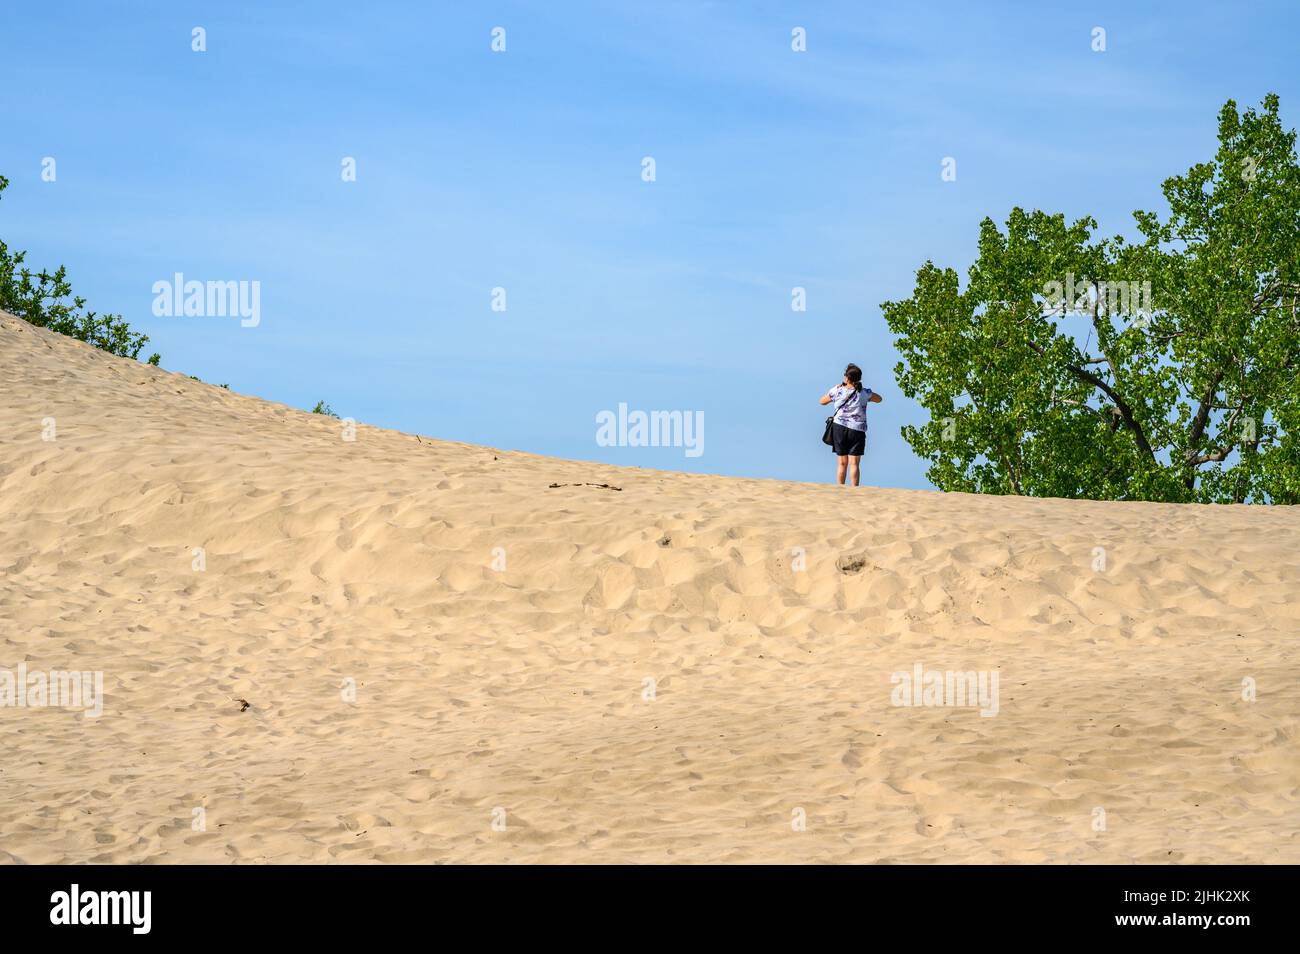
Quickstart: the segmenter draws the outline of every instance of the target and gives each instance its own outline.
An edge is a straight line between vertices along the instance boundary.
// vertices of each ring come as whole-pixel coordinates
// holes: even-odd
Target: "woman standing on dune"
[[[860,476],[860,461],[865,449],[867,424],[866,419],[866,404],[882,402],[881,396],[861,384],[862,373],[859,367],[851,363],[845,369],[843,382],[831,388],[820,400],[820,405],[835,404],[836,410],[828,421],[828,431],[824,438],[838,458],[837,482],[844,485],[847,472],[851,474],[852,484],[858,487]]]

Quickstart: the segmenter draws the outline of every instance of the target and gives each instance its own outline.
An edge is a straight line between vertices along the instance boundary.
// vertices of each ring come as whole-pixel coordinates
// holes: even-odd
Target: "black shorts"
[[[851,456],[860,457],[864,455],[866,440],[866,432],[846,427],[837,423],[832,423],[832,451],[839,456]]]

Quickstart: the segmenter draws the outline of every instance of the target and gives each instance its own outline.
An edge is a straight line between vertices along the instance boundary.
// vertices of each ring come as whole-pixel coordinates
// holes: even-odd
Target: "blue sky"
[[[76,292],[148,333],[166,368],[307,409],[319,399],[365,423],[542,454],[676,470],[826,482],[834,474],[817,399],[852,359],[886,402],[873,408],[863,483],[925,488],[924,467],[897,433],[924,413],[898,393],[891,373],[897,359],[878,304],[909,295],[915,270],[926,260],[966,270],[985,214],[1002,221],[1013,205],[1096,217],[1104,232],[1133,234],[1132,210],[1162,207],[1159,182],[1214,154],[1217,109],[1230,97],[1244,108],[1277,91],[1288,127],[1300,116],[1299,7],[1293,3],[1024,4],[700,3],[583,4],[54,2],[7,7],[0,39],[0,106],[6,119],[0,170],[13,181],[0,204],[0,236],[38,265],[67,264]],[[152,284],[179,272],[189,279],[261,282],[261,325],[243,329],[237,319],[154,317]],[[596,414],[622,402],[634,409],[703,411],[705,450],[598,447]],[[807,312],[790,310],[792,287],[807,288]],[[341,181],[342,157],[356,158],[357,182]],[[806,29],[807,52],[791,51],[792,28]],[[507,311],[490,309],[492,288],[506,288]],[[193,27],[206,29],[207,52],[191,50]],[[56,158],[57,181],[41,181],[43,158]],[[491,51],[491,30],[505,28],[506,52]],[[941,180],[941,161],[956,158],[957,181]],[[657,181],[642,181],[643,156],[655,158]],[[1095,26],[1106,29],[1106,52],[1091,50]]]

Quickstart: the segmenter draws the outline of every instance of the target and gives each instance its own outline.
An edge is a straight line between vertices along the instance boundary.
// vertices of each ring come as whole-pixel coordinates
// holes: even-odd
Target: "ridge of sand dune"
[[[103,671],[103,715],[46,707],[0,708],[0,859],[21,862],[495,861],[1300,862],[1299,663],[1300,510],[998,498],[687,475],[551,459],[358,426],[355,443],[342,440],[339,423],[105,354],[0,313],[0,669]],[[892,672],[925,668],[998,672],[999,711],[891,705]],[[550,486],[608,481],[623,490]],[[1256,680],[1257,700],[1242,699],[1244,678]]]

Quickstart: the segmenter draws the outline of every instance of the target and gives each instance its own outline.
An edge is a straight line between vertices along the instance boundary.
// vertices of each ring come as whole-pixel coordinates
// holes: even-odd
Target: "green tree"
[[[37,325],[83,341],[115,355],[136,359],[149,339],[146,335],[131,331],[128,323],[119,315],[97,313],[85,310],[85,299],[73,295],[64,266],[52,272],[45,270],[34,272],[25,265],[26,251],[9,251],[8,246],[0,239],[0,308]],[[10,180],[0,175],[0,195],[7,187]],[[147,362],[157,366],[161,356],[154,353]]]
[[[928,478],[942,490],[1044,496],[1168,501],[1300,503],[1300,176],[1294,130],[1283,130],[1276,95],[1268,95],[1258,111],[1227,102],[1220,114],[1216,157],[1162,183],[1169,214],[1134,212],[1141,240],[1094,239],[1096,220],[1013,208],[1003,231],[987,217],[981,224],[977,258],[962,289],[956,272],[927,262],[918,272],[912,297],[881,305],[903,360],[895,367],[900,389],[928,410],[929,422],[901,431],[915,452],[929,461]]]

